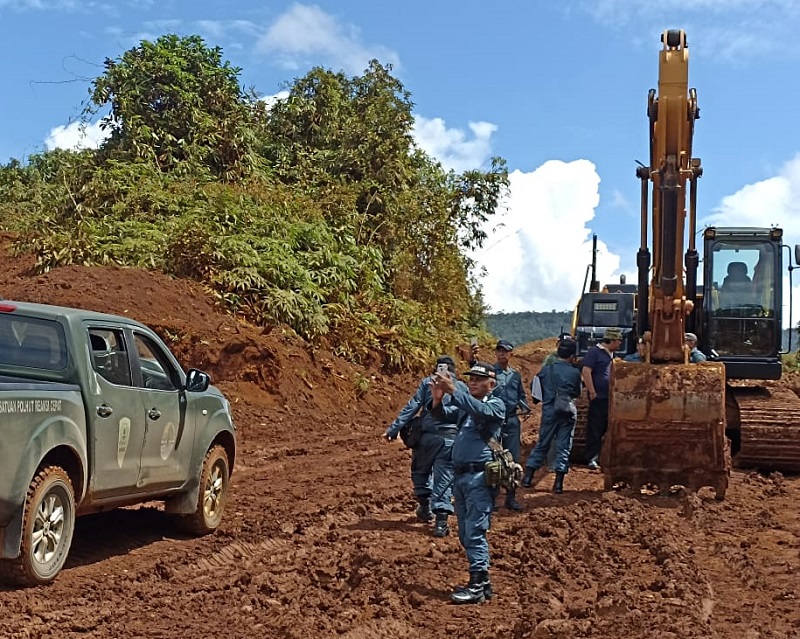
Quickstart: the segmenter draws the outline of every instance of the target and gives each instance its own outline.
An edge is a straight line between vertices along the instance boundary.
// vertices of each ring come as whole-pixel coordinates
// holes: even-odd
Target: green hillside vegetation
[[[498,209],[508,185],[506,161],[494,157],[488,170],[448,171],[414,145],[411,95],[386,67],[373,60],[362,76],[350,77],[317,67],[286,87],[290,97],[270,105],[239,85],[240,70],[223,60],[220,48],[209,48],[200,37],[167,35],[146,42],[105,63],[104,72],[92,82],[84,118],[87,123],[101,115],[108,137],[98,150],[44,152],[0,167],[0,227],[17,233],[16,251],[34,251],[39,272],[69,264],[143,267],[201,281],[228,310],[262,326],[287,325],[314,344],[325,346],[356,362],[379,352],[386,369],[414,368],[482,329],[484,305],[467,252],[483,245],[482,225]]]
[[[486,326],[490,333],[500,339],[505,339],[517,345],[557,336],[563,331],[569,331],[573,313],[569,311],[531,312],[488,314],[485,320]]]

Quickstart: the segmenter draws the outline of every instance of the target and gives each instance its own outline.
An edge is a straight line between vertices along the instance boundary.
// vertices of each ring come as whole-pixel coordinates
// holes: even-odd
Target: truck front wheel
[[[189,515],[180,516],[177,521],[179,528],[185,532],[195,535],[204,535],[215,531],[220,525],[228,494],[228,487],[230,474],[228,457],[224,448],[218,444],[210,448],[205,457],[200,475],[198,499],[195,512]]]
[[[23,511],[21,552],[17,558],[0,560],[0,580],[15,585],[41,585],[53,581],[65,563],[73,538],[76,510],[73,487],[69,477],[61,467],[50,466],[41,470],[34,478],[29,486]]]

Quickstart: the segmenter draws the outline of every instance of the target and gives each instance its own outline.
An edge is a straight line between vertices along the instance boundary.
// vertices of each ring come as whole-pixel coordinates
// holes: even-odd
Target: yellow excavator
[[[773,382],[781,377],[783,242],[780,228],[704,228],[702,270],[696,244],[696,186],[702,172],[701,160],[692,156],[694,125],[699,116],[696,91],[688,86],[689,51],[684,30],[666,30],[661,37],[658,90],[649,90],[647,106],[650,137],[650,165],[636,169],[641,183],[641,231],[637,262],[638,277],[634,329],[647,345],[645,363],[614,361],[611,368],[608,429],[604,441],[601,461],[607,490],[623,482],[633,488],[655,483],[663,492],[678,484],[695,491],[704,486],[713,487],[717,500],[725,497],[732,457],[737,466],[776,470],[800,471],[800,398]],[[707,361],[692,364],[684,333],[694,332]],[[795,247],[795,259],[800,261],[800,251]]]

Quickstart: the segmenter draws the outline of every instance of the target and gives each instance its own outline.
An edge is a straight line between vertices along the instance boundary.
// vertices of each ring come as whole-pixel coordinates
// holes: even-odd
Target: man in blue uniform
[[[494,366],[484,362],[475,362],[469,370],[468,392],[456,385],[452,378],[438,375],[432,389],[431,412],[440,418],[455,420],[459,428],[451,451],[455,475],[454,492],[459,538],[468,558],[470,578],[467,585],[456,589],[450,598],[457,604],[480,603],[493,595],[489,578],[489,549],[487,537],[496,490],[486,485],[485,464],[494,458],[488,442],[492,438],[499,439],[505,412],[503,400],[491,394],[496,384]]]
[[[505,422],[502,429],[502,448],[509,450],[518,464],[521,460],[521,426],[518,412],[529,414],[531,410],[527,403],[522,378],[520,373],[509,364],[514,345],[508,341],[500,339],[497,343],[495,351],[496,361],[494,368],[496,376],[496,387],[494,394],[502,399],[505,405]],[[505,502],[506,508],[517,511],[521,511],[522,507],[516,499],[515,490],[507,490]]]
[[[549,366],[542,367],[534,381],[533,402],[542,401],[542,415],[538,441],[528,457],[522,483],[523,487],[530,487],[535,473],[546,462],[551,443],[555,440],[556,450],[553,466],[557,475],[552,490],[557,494],[563,493],[563,484],[564,478],[569,469],[569,460],[577,417],[577,411],[573,400],[581,394],[581,374],[573,365],[577,344],[570,338],[563,338],[559,343],[557,350],[557,360]],[[559,413],[556,409],[556,397],[560,395],[569,398],[569,413]]]
[[[396,439],[400,431],[415,415],[421,411],[422,427],[422,435],[417,446],[412,449],[411,468],[411,475],[414,492],[418,502],[416,517],[425,524],[436,518],[433,533],[437,537],[444,537],[450,533],[448,518],[454,511],[452,503],[453,467],[451,459],[451,451],[456,432],[455,424],[441,421],[433,416],[426,408],[432,399],[431,385],[436,379],[435,374],[423,378],[415,393],[384,433],[384,437],[390,441]],[[452,357],[445,355],[437,358],[437,367],[444,364],[450,376],[455,376],[455,363]],[[459,380],[453,383],[467,392],[466,385]]]

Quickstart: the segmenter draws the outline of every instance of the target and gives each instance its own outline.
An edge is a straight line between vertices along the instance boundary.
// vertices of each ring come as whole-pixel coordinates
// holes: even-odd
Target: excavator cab
[[[727,379],[779,379],[781,375],[780,355],[782,338],[781,328],[782,290],[782,230],[777,228],[720,228],[710,227],[704,230],[704,290],[711,293],[704,296],[702,327],[698,330],[701,350],[710,358],[724,363]]]

